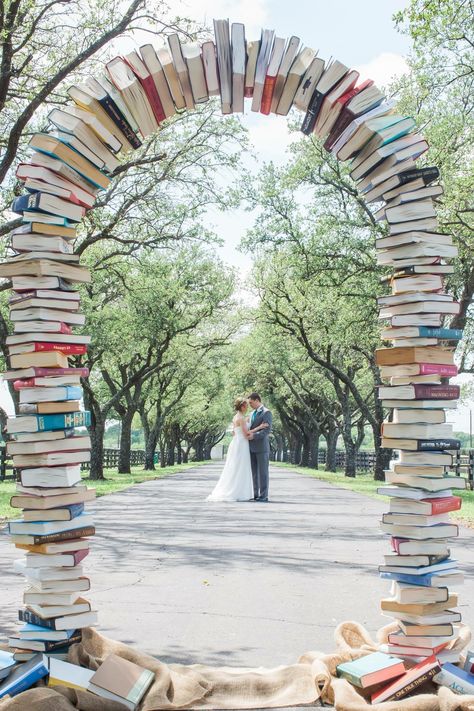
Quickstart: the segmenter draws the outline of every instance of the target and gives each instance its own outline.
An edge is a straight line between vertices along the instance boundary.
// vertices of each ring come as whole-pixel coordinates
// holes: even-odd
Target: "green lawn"
[[[285,464],[272,462],[272,466],[286,467],[303,474],[314,477],[320,480],[370,496],[377,499],[386,500],[386,497],[380,496],[375,491],[382,483],[374,481],[372,474],[358,474],[355,479],[345,477],[342,470],[333,473]],[[463,501],[461,510],[451,514],[452,519],[459,520],[470,527],[474,526],[474,491],[467,490],[465,491],[458,491],[454,493],[462,497]]]
[[[205,462],[200,462],[171,466],[163,468],[158,468],[153,472],[145,472],[141,466],[132,467],[132,474],[118,474],[114,469],[104,469],[105,480],[101,481],[93,481],[85,477],[89,472],[83,472],[83,479],[89,486],[96,489],[98,497],[128,488],[135,484],[137,484],[147,481],[160,478],[198,466],[205,464]],[[10,507],[9,503],[11,497],[15,491],[15,483],[11,481],[0,482],[0,520],[7,518],[14,518],[20,515],[18,510]]]

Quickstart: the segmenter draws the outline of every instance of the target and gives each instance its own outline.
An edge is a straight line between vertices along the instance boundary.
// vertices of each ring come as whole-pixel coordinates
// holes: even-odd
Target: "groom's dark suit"
[[[271,432],[272,418],[272,413],[262,405],[258,409],[254,410],[251,417],[249,428],[251,429],[263,423],[267,423],[270,426],[261,430],[253,434],[253,439],[249,440],[251,464],[254,493],[255,498],[268,499],[269,473],[269,457],[270,453],[269,436]]]

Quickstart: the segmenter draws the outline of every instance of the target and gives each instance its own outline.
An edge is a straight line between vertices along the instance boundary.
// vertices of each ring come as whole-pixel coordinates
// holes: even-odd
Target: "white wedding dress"
[[[207,498],[208,501],[220,502],[247,501],[254,498],[250,457],[249,442],[245,437],[242,430],[242,423],[245,427],[245,419],[241,417],[234,419],[234,435],[228,449],[225,465],[220,477],[213,491]]]

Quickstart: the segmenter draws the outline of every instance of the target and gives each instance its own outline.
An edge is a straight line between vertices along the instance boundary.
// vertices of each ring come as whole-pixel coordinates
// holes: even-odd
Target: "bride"
[[[248,441],[250,432],[255,432],[269,426],[265,423],[249,431],[247,414],[248,404],[246,398],[237,398],[234,405],[236,413],[232,421],[233,427],[233,437],[229,447],[224,468],[218,481],[212,493],[207,497],[207,501],[248,501],[254,499],[249,445]]]

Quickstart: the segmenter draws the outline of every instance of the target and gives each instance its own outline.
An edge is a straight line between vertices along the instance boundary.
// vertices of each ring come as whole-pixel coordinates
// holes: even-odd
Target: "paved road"
[[[137,486],[98,500],[95,506],[98,532],[93,551],[86,561],[93,581],[93,600],[100,613],[100,630],[105,634],[136,646],[167,661],[257,666],[271,666],[293,662],[301,653],[311,649],[332,651],[335,624],[348,619],[358,620],[373,633],[385,620],[378,613],[378,601],[387,591],[387,584],[377,578],[376,569],[388,544],[378,531],[377,520],[386,506],[380,502],[283,469],[272,470],[270,504],[247,503],[223,504],[205,502],[221,467],[215,464]],[[0,607],[0,629],[11,630],[21,595],[22,581],[9,571],[15,552],[3,533],[0,537],[0,565],[3,592]],[[452,548],[471,577],[462,592],[462,601],[474,600],[473,555],[474,531],[463,529],[463,538]],[[464,619],[474,627],[474,607],[464,606]]]

